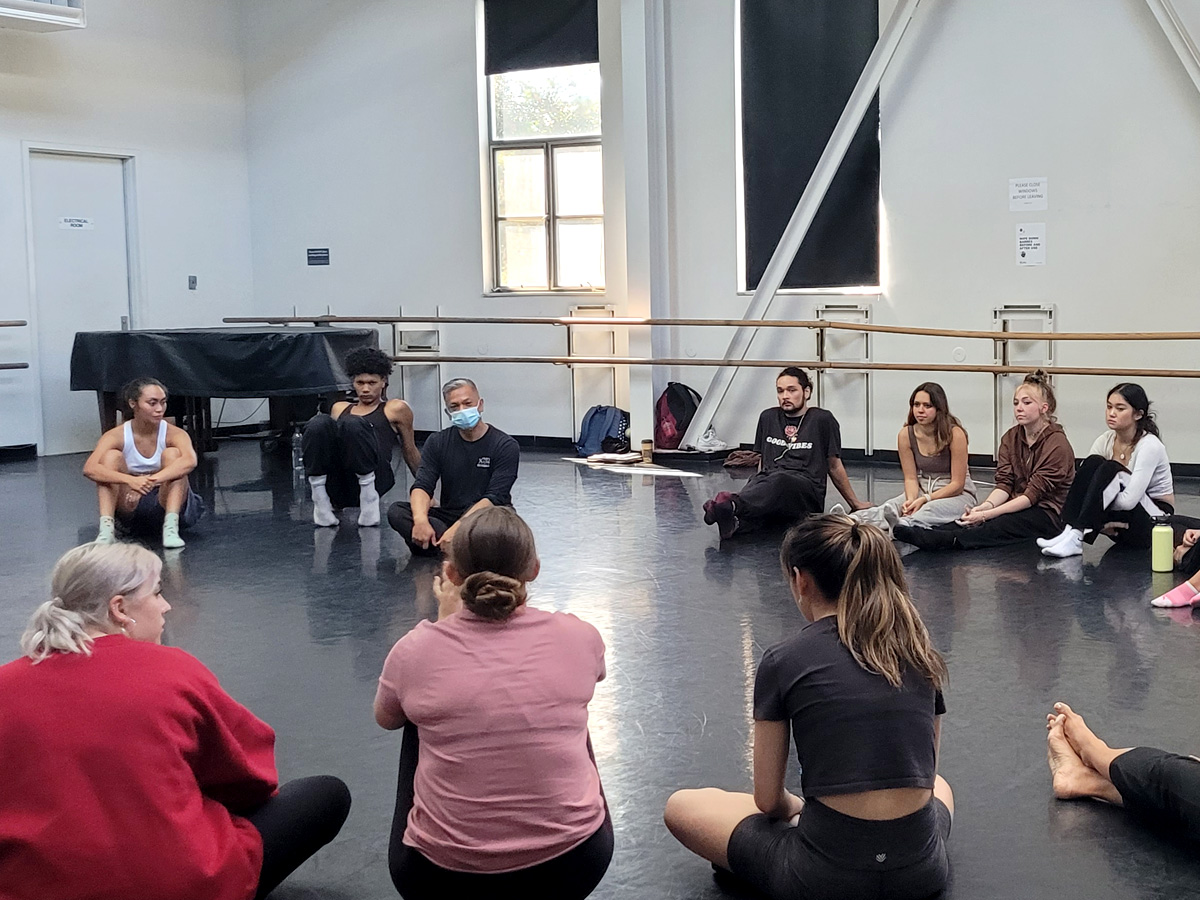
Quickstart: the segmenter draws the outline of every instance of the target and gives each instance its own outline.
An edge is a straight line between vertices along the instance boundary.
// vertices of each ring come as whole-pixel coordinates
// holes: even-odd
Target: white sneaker
[[[705,431],[702,437],[696,442],[695,449],[701,452],[714,452],[726,449],[728,447],[727,443],[719,439],[715,434],[713,427],[709,426]]]

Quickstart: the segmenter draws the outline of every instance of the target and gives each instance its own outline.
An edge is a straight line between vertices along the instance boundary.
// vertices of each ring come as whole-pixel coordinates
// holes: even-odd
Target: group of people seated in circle
[[[761,657],[753,692],[753,791],[688,788],[670,796],[663,815],[671,835],[718,870],[772,898],[926,897],[944,888],[955,795],[937,771],[947,669],[912,601],[896,543],[935,534],[945,549],[1023,540],[1082,541],[1105,530],[1121,541],[1143,541],[1145,517],[1174,508],[1146,396],[1134,385],[1119,385],[1107,396],[1111,440],[1098,442],[1086,477],[1060,472],[1071,448],[1052,418],[1054,395],[1045,379],[1033,375],[1016,391],[1017,426],[1004,436],[996,489],[980,504],[966,464],[966,435],[933,383],[918,387],[899,438],[906,494],[874,507],[857,499],[840,463],[840,432],[832,414],[808,405],[811,388],[802,369],[787,369],[777,379],[778,407],[762,414],[756,445],[764,462],[744,491],[715,497],[704,511],[725,537],[791,521],[780,550],[781,573],[805,623]],[[182,650],[160,646],[168,601],[162,594],[159,557],[140,546],[115,541],[114,519],[150,518],[177,533],[192,496],[177,485],[195,456],[162,421],[165,392],[156,382],[130,391],[131,424],[106,434],[87,465],[101,493],[100,539],[64,554],[21,640],[22,657],[0,668],[0,883],[8,897],[261,898],[337,834],[351,810],[348,789],[330,775],[278,783],[272,729],[229,696],[203,664]],[[398,436],[417,475],[408,503],[393,505],[387,517],[416,551],[442,553],[437,622],[422,621],[394,645],[383,666],[372,710],[380,728],[404,730],[388,861],[393,883],[405,899],[486,895],[585,898],[602,880],[614,851],[613,824],[588,730],[588,705],[607,668],[599,631],[572,614],[539,610],[526,601],[541,568],[533,533],[509,503],[517,466],[515,441],[481,422],[482,401],[471,382],[450,381],[444,393],[454,424],[428,441],[419,463],[407,451],[412,422],[376,388],[357,388],[359,403],[336,407],[306,435],[305,464],[330,503],[378,502],[384,483],[365,450],[355,466],[311,449],[318,440],[342,448],[341,419],[382,411],[365,434],[378,453]],[[1114,749],[1091,732],[1078,714],[1060,702],[1047,716],[1048,757],[1055,797],[1101,799],[1200,841],[1200,760],[1143,747]],[[814,473],[831,476],[852,511],[823,514],[824,488]],[[171,476],[144,483],[131,468],[131,451]],[[785,775],[792,744],[802,769],[800,795],[789,792]],[[1181,565],[1196,561],[1197,532],[1188,531],[1176,555]],[[136,865],[113,850],[137,847]],[[361,426],[343,430],[364,449]],[[439,480],[445,506],[431,505]]]
[[[905,492],[875,505],[858,498],[841,463],[840,425],[830,411],[810,405],[812,386],[806,371],[788,366],[776,378],[777,405],[760,413],[753,449],[759,456],[758,470],[738,492],[721,491],[704,504],[704,523],[716,526],[722,541],[769,526],[787,526],[825,509],[826,483],[831,480],[846,502],[832,507],[858,522],[872,524],[900,544],[927,551],[975,549],[1036,542],[1046,557],[1077,557],[1102,534],[1126,547],[1149,548],[1155,522],[1172,524],[1176,540],[1176,566],[1194,573],[1189,580],[1151,602],[1156,606],[1200,606],[1200,521],[1175,514],[1175,496],[1169,460],[1145,391],[1138,383],[1120,382],[1106,393],[1105,430],[1093,443],[1087,456],[1076,468],[1074,452],[1062,427],[1055,421],[1056,398],[1048,377],[1040,371],[1027,375],[1012,397],[1016,424],[1001,435],[992,490],[982,498],[968,466],[968,436],[959,419],[951,413],[945,390],[934,381],[918,385],[910,395],[907,419],[896,438]]]

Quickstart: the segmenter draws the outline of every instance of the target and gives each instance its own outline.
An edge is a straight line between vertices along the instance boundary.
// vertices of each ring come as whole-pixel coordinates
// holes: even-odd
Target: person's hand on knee
[[[423,522],[414,522],[412,529],[412,542],[423,549],[427,549],[432,545],[436,545],[436,534],[430,522],[427,520]]]

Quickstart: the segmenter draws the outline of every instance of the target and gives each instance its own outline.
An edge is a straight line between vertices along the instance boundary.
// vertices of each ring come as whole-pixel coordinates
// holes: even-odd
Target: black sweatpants
[[[1150,546],[1154,521],[1140,504],[1129,510],[1105,509],[1103,497],[1104,492],[1118,475],[1129,471],[1122,463],[1093,454],[1081,462],[1065,502],[1062,517],[1062,522],[1082,531],[1092,529],[1083,539],[1088,543],[1094,542],[1103,527],[1110,522],[1123,522],[1129,526],[1113,535],[1113,540],[1131,547],[1146,548]],[[1168,516],[1174,510],[1169,505],[1159,503]]]
[[[432,544],[427,548],[423,548],[412,541],[413,519],[411,504],[405,500],[392,503],[387,512],[387,519],[390,526],[401,535],[415,556],[438,556],[441,551],[439,547]],[[431,507],[428,513],[428,518],[438,540],[463,515],[461,510],[450,511],[439,507]]]
[[[408,817],[414,803],[414,780],[419,754],[418,729],[410,723],[404,728],[397,786],[397,796],[389,848],[389,867],[394,885],[404,900],[446,900],[459,897],[494,897],[549,898],[556,900],[580,900],[589,896],[604,876],[613,855],[614,841],[611,815],[607,814],[600,828],[580,845],[559,856],[540,864],[512,872],[483,874],[449,870],[436,865],[419,851],[403,843]]]
[[[335,838],[349,814],[351,803],[350,791],[341,780],[332,776],[314,776],[290,781],[282,785],[276,795],[246,817],[260,833],[263,843],[263,861],[256,900],[264,898],[288,876],[317,851]]]
[[[1147,747],[1137,747],[1119,756],[1110,764],[1109,777],[1121,796],[1124,807],[1150,825],[1182,834],[1191,840],[1200,842],[1200,760]]]
[[[1060,525],[1048,512],[1038,506],[1002,515],[975,526],[965,527],[956,523],[950,523],[931,529],[903,529],[896,532],[897,539],[912,542],[923,549],[979,549],[1032,541],[1039,537],[1051,537],[1060,533]]]
[[[1200,571],[1200,543],[1198,543],[1185,552],[1176,568],[1185,573],[1189,578]],[[1184,530],[1200,530],[1200,520],[1192,517],[1177,515],[1172,515],[1171,524],[1175,533],[1175,545],[1181,544]]]
[[[334,507],[350,508],[359,506],[358,475],[376,474],[375,488],[380,496],[386,493],[396,484],[391,458],[382,458],[379,440],[368,417],[352,415],[346,412],[336,419],[325,413],[317,414],[305,425],[302,435],[302,452],[306,475],[311,476],[327,475],[326,487]]]
[[[741,491],[734,495],[734,510],[739,522],[738,533],[744,533],[769,528],[787,528],[811,514],[823,512],[824,491],[811,480],[786,470],[776,470],[769,472],[760,472],[751,477]]]

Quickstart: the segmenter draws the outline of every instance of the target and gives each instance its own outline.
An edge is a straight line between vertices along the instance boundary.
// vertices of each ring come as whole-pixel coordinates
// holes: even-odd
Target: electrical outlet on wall
[[[188,289],[193,291],[197,289],[198,279],[196,275],[188,275]]]

